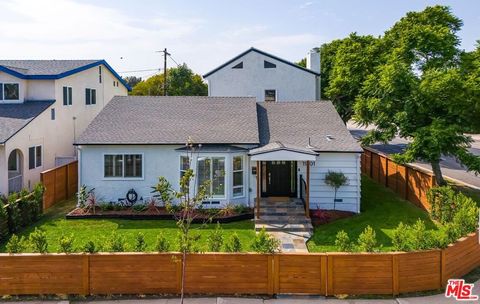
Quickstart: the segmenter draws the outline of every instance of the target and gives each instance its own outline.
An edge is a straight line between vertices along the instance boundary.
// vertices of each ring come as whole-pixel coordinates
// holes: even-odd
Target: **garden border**
[[[445,287],[448,279],[461,277],[480,265],[480,252],[479,233],[475,232],[459,240],[445,249],[411,252],[373,253],[310,253],[306,254],[290,253],[268,254],[244,253],[215,253],[191,254],[187,255],[186,294],[252,294],[259,295],[292,294],[322,295],[329,296],[337,294],[383,294],[396,295],[401,293],[437,290]],[[100,253],[98,254],[0,254],[0,295],[69,294],[179,294],[181,285],[181,253]]]
[[[88,219],[115,219],[138,220],[175,220],[174,215],[170,214],[142,214],[97,214],[75,215],[71,215],[67,214],[65,218],[69,220]],[[227,217],[217,218],[212,219],[212,223],[218,223],[222,224],[245,220],[254,219],[254,212],[250,213],[246,213]],[[209,220],[204,218],[195,218],[192,223],[203,223]]]

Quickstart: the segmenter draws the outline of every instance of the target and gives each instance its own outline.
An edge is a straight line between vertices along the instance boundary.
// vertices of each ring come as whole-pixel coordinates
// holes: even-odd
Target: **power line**
[[[169,57],[177,66],[178,68],[179,65],[173,58],[169,53]]]

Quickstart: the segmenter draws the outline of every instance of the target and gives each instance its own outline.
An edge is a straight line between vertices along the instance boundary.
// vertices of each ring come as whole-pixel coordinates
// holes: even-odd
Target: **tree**
[[[208,93],[208,88],[200,75],[194,73],[185,63],[175,68],[168,69],[167,76],[167,95],[172,96],[206,96]],[[163,95],[164,74],[160,74],[151,77],[138,83],[132,90],[132,95],[155,96]]]
[[[131,76],[122,77],[124,78],[122,79],[132,88],[133,88],[139,83],[143,80],[142,79],[141,77]]]
[[[306,68],[306,58],[302,58],[301,60],[295,63],[296,64],[299,66],[304,67],[302,68]]]
[[[370,131],[362,140],[364,144],[371,144],[378,141],[388,142],[398,135],[410,141],[403,153],[393,156],[396,161],[402,163],[423,159],[431,164],[438,185],[445,185],[440,166],[441,155],[455,156],[470,170],[480,173],[480,157],[472,155],[468,150],[472,140],[469,136],[464,135],[463,131],[470,121],[479,117],[478,102],[473,93],[478,91],[478,82],[472,81],[462,71],[460,62],[459,39],[456,32],[462,27],[462,21],[453,15],[447,6],[432,6],[420,12],[410,12],[386,32],[380,43],[384,52],[380,59],[380,63],[366,79],[354,107],[356,121],[364,125],[373,124],[376,128]]]
[[[320,63],[321,67],[320,71],[321,77],[321,96],[326,96],[326,91],[330,84],[330,80],[334,64],[334,60],[336,55],[337,50],[341,44],[343,40],[342,39],[338,39],[332,41],[328,43],[322,44],[320,47]]]
[[[343,172],[338,172],[328,171],[328,172],[325,177],[325,183],[329,186],[333,188],[334,188],[334,211],[336,208],[336,201],[337,193],[338,189],[342,186],[347,185],[348,181],[348,179]]]

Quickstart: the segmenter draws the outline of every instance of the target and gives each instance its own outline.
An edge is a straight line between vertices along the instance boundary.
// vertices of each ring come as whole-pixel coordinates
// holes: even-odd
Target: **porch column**
[[[261,177],[260,170],[260,161],[256,161],[256,216],[258,220],[260,217],[260,181]]]
[[[308,219],[309,217],[309,206],[310,188],[310,161],[307,161],[306,166],[307,164],[306,173],[306,184],[305,203],[305,214]]]

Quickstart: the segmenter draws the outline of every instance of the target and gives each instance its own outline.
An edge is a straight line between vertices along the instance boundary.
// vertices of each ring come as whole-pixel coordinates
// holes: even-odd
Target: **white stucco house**
[[[256,101],[311,101],[320,100],[320,55],[318,51],[314,49],[307,54],[307,67],[304,68],[296,64],[253,47],[226,62],[202,76],[208,81],[209,96],[243,96],[256,97]]]
[[[337,193],[336,209],[360,212],[360,156],[363,150],[350,134],[332,104],[327,101],[287,102],[257,102],[255,97],[152,97],[130,96],[113,98],[75,142],[79,152],[79,184],[95,189],[96,196],[100,201],[115,202],[125,198],[131,188],[144,200],[151,196],[151,187],[157,183],[160,176],[166,177],[178,191],[181,173],[190,166],[185,144],[190,137],[196,145],[201,145],[194,154],[191,165],[196,177],[193,183],[198,185],[207,179],[211,181],[210,198],[204,202],[206,207],[217,207],[232,203],[259,207],[258,201],[264,197],[304,197],[309,209],[329,209],[333,208],[334,190],[325,184],[324,177],[329,170],[343,172],[348,178],[348,185],[341,187]]]
[[[107,104],[116,95],[127,95],[129,87],[113,69],[103,60],[0,60],[0,195],[26,188],[30,188],[40,179],[40,172],[76,158],[76,149],[73,145],[74,141],[86,128],[91,121]]]

